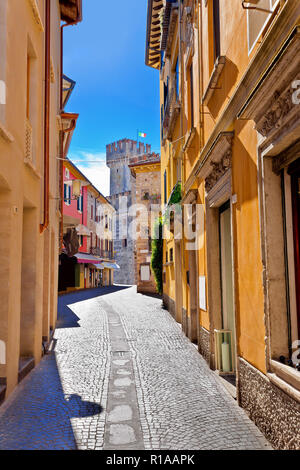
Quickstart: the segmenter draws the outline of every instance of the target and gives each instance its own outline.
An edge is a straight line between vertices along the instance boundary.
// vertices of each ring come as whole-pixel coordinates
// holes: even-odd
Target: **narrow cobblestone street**
[[[197,449],[264,449],[269,447],[263,436],[231,397],[167,311],[162,309],[161,300],[137,294],[134,287],[115,287],[77,293],[59,297],[59,319],[51,350],[34,370],[20,385],[0,409],[0,449],[174,449],[178,450]]]

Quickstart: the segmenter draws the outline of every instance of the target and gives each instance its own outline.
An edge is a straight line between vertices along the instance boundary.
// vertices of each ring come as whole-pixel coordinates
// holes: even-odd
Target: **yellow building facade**
[[[81,20],[81,2],[76,0],[71,2],[46,0],[2,0],[0,4],[0,39],[1,47],[0,70],[0,224],[0,299],[0,402],[11,393],[20,380],[39,362],[55,328],[57,311],[57,285],[60,213],[59,208],[60,184],[60,166],[57,159],[61,154],[61,121],[60,116],[61,74],[61,21],[69,23]]]
[[[198,345],[199,350],[211,367],[233,384],[238,401],[276,448],[297,449],[300,445],[300,388],[299,343],[300,333],[299,166],[300,108],[299,43],[300,5],[298,1],[261,0],[249,2],[234,0],[171,1],[148,0],[146,64],[157,69],[160,76],[161,108],[161,170],[163,203],[171,205],[174,192],[180,187],[184,226],[184,237],[178,236],[176,229],[171,229],[164,243],[164,302],[190,339]]]

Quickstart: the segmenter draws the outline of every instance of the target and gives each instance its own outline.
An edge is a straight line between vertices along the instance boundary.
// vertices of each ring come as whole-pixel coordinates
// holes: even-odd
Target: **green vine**
[[[162,236],[163,232],[163,225],[162,218],[160,217],[156,219],[154,226],[154,230],[155,236],[152,240],[152,248],[151,265],[151,269],[153,273],[155,280],[158,293],[162,295],[163,289],[163,281],[162,274],[163,266],[162,268],[163,262],[163,240]]]
[[[176,206],[181,202],[182,198],[182,192],[181,183],[177,183],[173,189],[167,205],[163,219],[163,223],[165,224],[169,219],[170,215],[170,211],[171,207],[175,205],[175,213],[176,211]],[[172,211],[172,216],[174,216],[174,214]]]

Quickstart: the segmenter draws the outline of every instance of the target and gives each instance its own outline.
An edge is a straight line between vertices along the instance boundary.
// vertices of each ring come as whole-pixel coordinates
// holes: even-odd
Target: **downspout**
[[[183,91],[184,89],[183,70],[182,49],[182,17],[181,2],[179,2],[179,49],[180,65],[181,97],[180,121],[180,134],[181,138],[184,138],[183,133],[183,113],[184,95]],[[181,147],[180,153],[181,165],[181,178],[182,184],[184,181],[184,164],[183,147],[182,142],[180,143]]]
[[[198,58],[199,66],[199,122],[200,126],[199,133],[200,155],[203,146],[204,128],[203,118],[204,114],[204,106],[202,102],[203,90],[203,72],[202,67],[203,47],[203,43],[202,39],[203,35],[202,14],[202,2],[199,0],[198,5],[198,48],[199,60]]]
[[[50,137],[50,130],[49,126],[50,118],[50,45],[51,35],[50,31],[51,23],[51,0],[46,0],[46,14],[45,37],[45,100],[44,107],[45,105],[44,114],[44,211],[43,222],[40,226],[40,233],[42,233],[48,228],[49,222],[49,159]]]

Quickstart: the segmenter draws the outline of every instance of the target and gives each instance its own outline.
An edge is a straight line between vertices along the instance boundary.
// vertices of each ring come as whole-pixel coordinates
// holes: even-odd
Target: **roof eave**
[[[61,20],[66,22],[68,24],[74,24],[78,23],[82,21],[82,0],[59,0],[60,4],[61,16]]]

